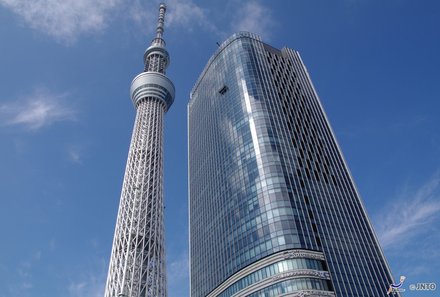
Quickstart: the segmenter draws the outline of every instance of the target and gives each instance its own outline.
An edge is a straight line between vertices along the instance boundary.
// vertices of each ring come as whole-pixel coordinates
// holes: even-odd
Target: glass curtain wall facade
[[[193,89],[188,106],[188,127],[191,297],[214,296],[371,296],[385,296],[392,279],[390,271],[320,102],[299,53],[289,48],[276,49],[262,42],[258,36],[243,32],[232,36],[223,43],[209,61]]]

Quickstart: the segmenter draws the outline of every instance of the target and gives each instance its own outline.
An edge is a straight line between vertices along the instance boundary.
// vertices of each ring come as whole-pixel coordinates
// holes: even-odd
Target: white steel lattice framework
[[[144,72],[135,77],[131,86],[131,97],[137,112],[126,168],[123,184],[105,292],[105,297],[167,297],[165,262],[163,210],[163,121],[164,115],[173,102],[175,92],[173,83],[165,76],[165,71],[169,63],[169,56],[162,36],[166,6],[162,3],[159,8],[159,18],[156,35],[144,56],[145,67]]]

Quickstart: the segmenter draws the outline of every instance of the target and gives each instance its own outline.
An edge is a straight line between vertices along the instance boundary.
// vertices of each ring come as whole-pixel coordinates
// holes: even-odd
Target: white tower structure
[[[126,167],[114,237],[105,292],[105,297],[167,297],[166,280],[163,213],[164,209],[163,194],[163,119],[166,112],[173,103],[175,92],[174,86],[170,79],[165,76],[165,71],[169,63],[169,55],[165,47],[165,42],[162,37],[164,29],[164,18],[166,6],[162,3],[159,8],[159,15],[156,36],[144,54],[145,71],[135,77],[131,85],[131,97],[137,112]]]

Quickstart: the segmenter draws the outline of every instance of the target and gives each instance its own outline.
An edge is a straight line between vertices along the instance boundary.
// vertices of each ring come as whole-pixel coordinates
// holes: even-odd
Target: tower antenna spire
[[[159,7],[159,15],[156,30],[156,36],[152,41],[150,47],[146,51],[144,55],[144,72],[158,72],[164,74],[169,63],[169,55],[165,47],[165,42],[163,38],[164,26],[164,22],[166,9],[166,5],[162,2]]]
[[[163,3],[161,3],[159,7],[159,14],[158,21],[156,29],[156,37],[153,39],[152,44],[152,45],[156,45],[165,46],[165,41],[163,40],[164,24],[165,15],[166,9],[166,5]]]

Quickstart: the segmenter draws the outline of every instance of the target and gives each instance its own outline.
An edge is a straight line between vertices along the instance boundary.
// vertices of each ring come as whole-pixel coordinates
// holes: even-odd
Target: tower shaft
[[[169,62],[168,53],[164,47],[165,43],[162,38],[165,6],[161,5],[159,11],[159,20],[156,37],[144,55],[145,71],[134,78],[131,87],[131,95],[134,105],[137,110],[122,189],[105,293],[105,297],[167,297],[166,282],[164,236],[163,165],[163,129],[164,115],[173,102],[174,96],[174,87],[172,83],[165,75],[165,70]]]
[[[166,296],[166,280],[164,242],[163,211],[163,160],[162,156],[163,140],[163,128],[164,106],[155,100],[146,100],[138,106],[137,114],[124,179],[114,241],[107,287],[106,297],[118,296],[119,293],[123,293],[127,296]]]

